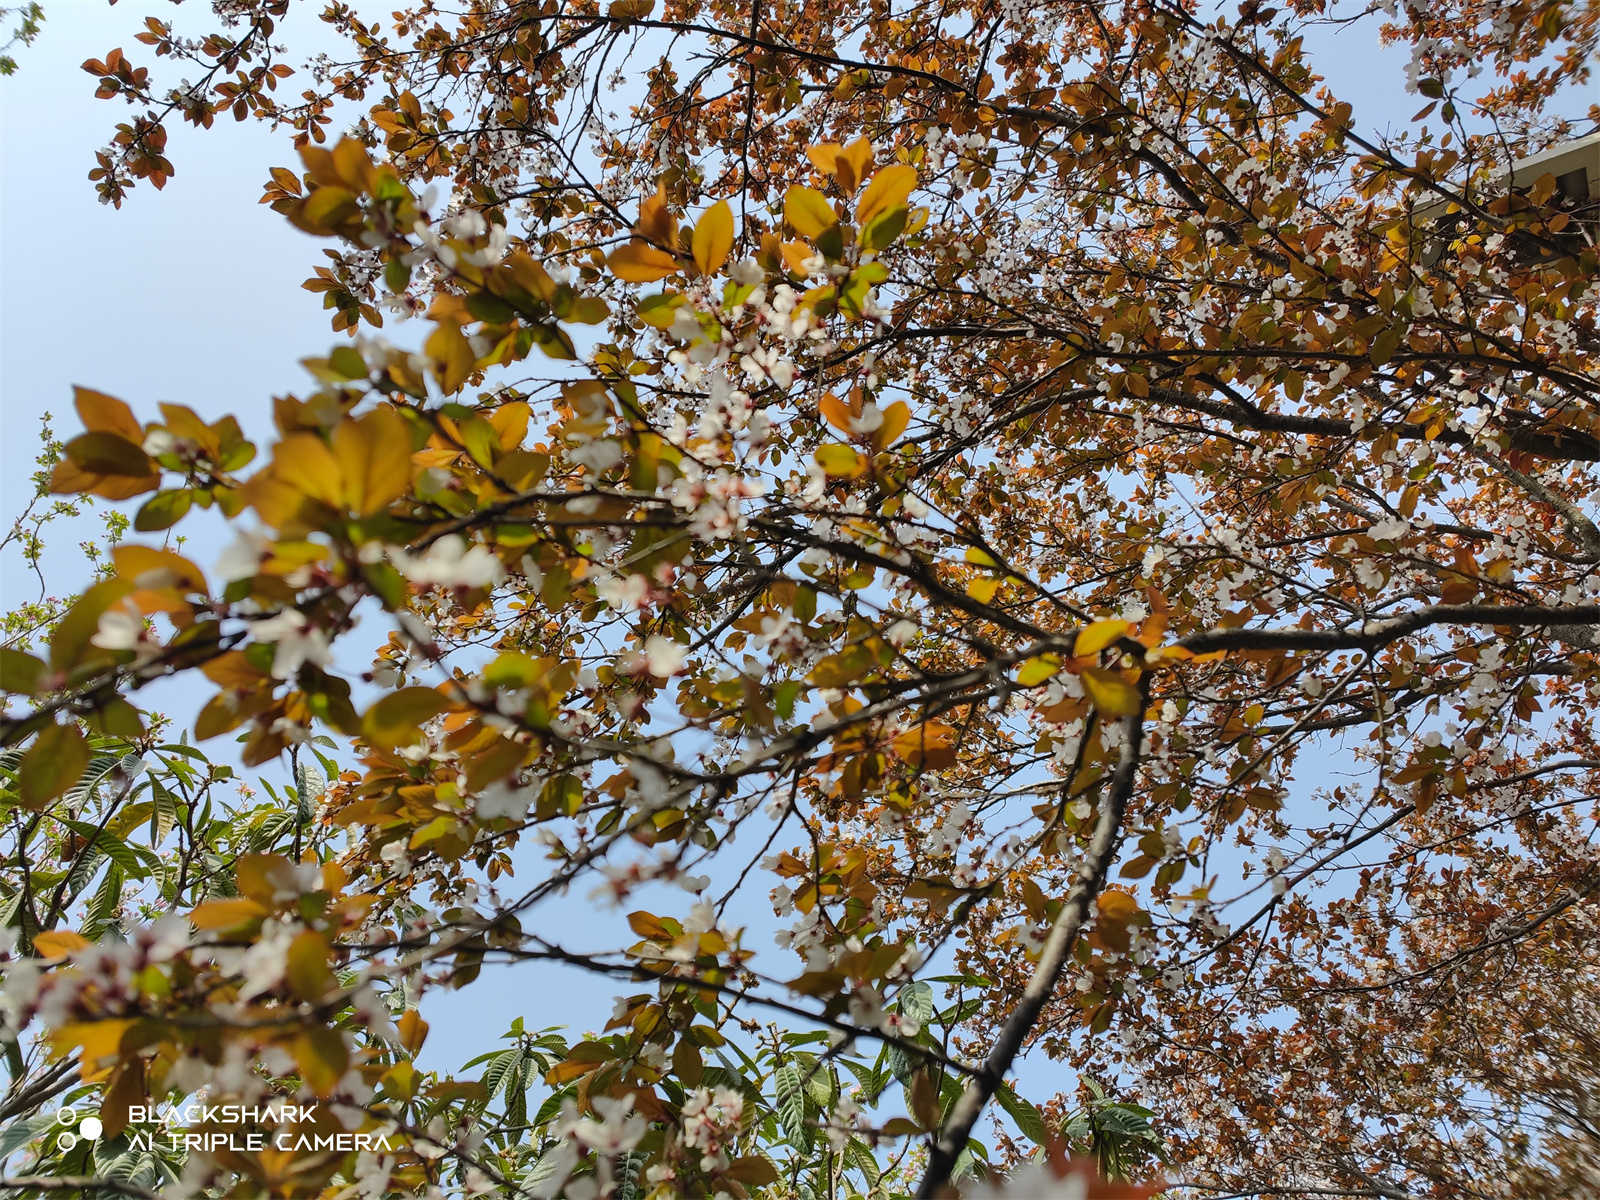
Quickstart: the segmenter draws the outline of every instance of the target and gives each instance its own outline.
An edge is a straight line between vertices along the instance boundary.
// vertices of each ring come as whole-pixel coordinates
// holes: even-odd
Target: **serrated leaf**
[[[1001,1107],[1015,1122],[1018,1128],[1030,1141],[1042,1146],[1047,1144],[1048,1136],[1042,1114],[1033,1104],[1018,1096],[1010,1085],[1003,1082],[996,1087],[995,1096]]]
[[[786,1136],[792,1145],[810,1150],[812,1142],[811,1130],[805,1122],[805,1094],[802,1074],[796,1066],[786,1065],[775,1070],[773,1077],[777,1095],[776,1109]]]

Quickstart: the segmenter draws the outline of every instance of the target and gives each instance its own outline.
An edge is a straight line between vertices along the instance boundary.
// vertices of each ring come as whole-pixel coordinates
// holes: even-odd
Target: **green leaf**
[[[777,1092],[777,1112],[786,1136],[792,1145],[810,1151],[813,1143],[812,1131],[805,1121],[805,1093],[804,1078],[797,1066],[785,1065],[774,1072],[773,1077]]]
[[[1020,1131],[1034,1143],[1042,1146],[1046,1144],[1047,1134],[1042,1115],[1034,1105],[1017,1095],[1011,1086],[1003,1082],[996,1087],[996,1098],[1003,1110],[1010,1115]]]
[[[932,1020],[935,1010],[934,999],[931,987],[926,982],[913,981],[903,985],[896,998],[896,1007],[898,1012],[913,1019],[920,1025],[926,1025]]]
[[[90,844],[92,849],[104,855],[126,874],[141,877],[146,874],[140,858],[133,848],[120,838],[90,823],[59,816],[59,822]]]
[[[134,529],[143,532],[163,530],[172,526],[188,512],[193,499],[193,493],[187,489],[160,491],[141,506],[134,520]]]
[[[39,690],[45,667],[44,663],[34,656],[21,651],[0,647],[0,690],[13,694],[33,695]]]
[[[678,293],[666,292],[645,297],[639,301],[636,311],[640,319],[645,323],[655,328],[664,329],[672,325],[676,317],[676,312],[685,299]]]
[[[462,441],[473,460],[486,470],[491,468],[500,451],[499,436],[494,427],[482,416],[475,414],[460,424]]]
[[[892,244],[904,230],[909,216],[907,207],[899,206],[877,214],[863,226],[857,240],[865,251],[878,252]]]

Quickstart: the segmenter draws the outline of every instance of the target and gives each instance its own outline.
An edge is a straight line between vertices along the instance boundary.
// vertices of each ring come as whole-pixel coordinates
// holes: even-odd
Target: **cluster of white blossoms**
[[[728,1149],[739,1134],[745,1102],[740,1094],[728,1088],[719,1087],[714,1090],[698,1089],[686,1099],[681,1111],[681,1143],[687,1149],[700,1152],[700,1169],[708,1171],[724,1169],[729,1163]]]
[[[447,534],[431,544],[422,555],[414,556],[399,547],[387,547],[388,556],[400,573],[415,584],[451,589],[472,589],[492,587],[505,579],[505,568],[500,559],[484,545],[469,543],[458,534]]]
[[[552,1200],[559,1196],[569,1200],[592,1200],[611,1193],[613,1163],[616,1158],[633,1150],[643,1138],[647,1128],[645,1117],[633,1112],[632,1096],[619,1099],[606,1096],[592,1097],[591,1106],[599,1121],[582,1116],[572,1099],[566,1099],[551,1133],[561,1142],[551,1158],[551,1167],[528,1191],[537,1200]],[[587,1152],[597,1155],[597,1173],[575,1179],[571,1176]]]

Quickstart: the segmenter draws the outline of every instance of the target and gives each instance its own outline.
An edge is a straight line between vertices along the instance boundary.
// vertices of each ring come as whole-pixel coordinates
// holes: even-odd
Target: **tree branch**
[[[931,1145],[928,1167],[917,1192],[918,1200],[930,1200],[941,1192],[974,1127],[1054,993],[1059,977],[1087,920],[1090,906],[1103,888],[1120,841],[1121,824],[1134,783],[1143,748],[1142,703],[1139,712],[1124,719],[1122,750],[1097,822],[1083,869],[1044,945],[1038,964],[1018,1003],[1006,1021],[981,1069],[972,1077]],[[1147,691],[1147,677],[1141,691]]]

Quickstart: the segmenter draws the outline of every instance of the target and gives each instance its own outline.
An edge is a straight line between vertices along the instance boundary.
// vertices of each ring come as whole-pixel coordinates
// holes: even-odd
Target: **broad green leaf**
[[[33,655],[17,650],[0,647],[0,689],[9,694],[33,695],[40,689],[42,678],[46,669],[44,663]]]
[[[141,506],[134,520],[134,529],[141,532],[151,532],[169,528],[187,513],[193,500],[193,492],[187,489],[178,489],[159,492]]]
[[[879,213],[863,226],[858,235],[858,242],[865,251],[880,252],[892,244],[906,228],[909,212],[905,205],[897,205]]]

